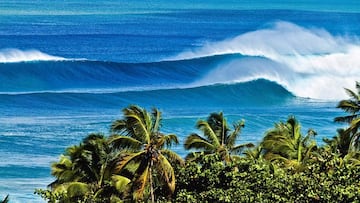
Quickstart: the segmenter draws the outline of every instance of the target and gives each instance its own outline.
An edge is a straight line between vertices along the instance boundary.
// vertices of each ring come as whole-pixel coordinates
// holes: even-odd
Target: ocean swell
[[[91,93],[96,92],[120,92],[132,90],[147,90],[177,88],[187,88],[198,79],[205,75],[215,67],[233,58],[242,57],[229,55],[227,56],[214,56],[187,60],[167,61],[148,63],[120,63],[100,61],[79,60],[63,61],[43,61],[11,63],[0,63],[0,93],[5,94],[16,94],[44,92],[74,92],[78,93],[85,92]]]
[[[174,108],[182,108],[190,106],[193,108],[218,108],[219,106],[231,108],[240,108],[266,106],[268,107],[273,105],[277,106],[289,102],[295,97],[284,88],[276,83],[265,80],[256,80],[250,82],[231,84],[215,85],[190,88],[183,88],[136,91],[130,91],[107,93],[79,93],[51,92],[18,94],[0,94],[0,99],[2,106],[8,109],[15,108],[27,109],[27,107],[32,107],[29,110],[37,112],[42,109],[54,109],[58,110],[63,109],[72,109],[76,108],[77,110],[86,109],[106,109],[117,108],[120,106],[126,106],[130,104],[135,104],[151,108],[155,106],[161,108],[169,109]]]
[[[277,22],[264,28],[243,34],[231,39],[203,44],[202,48],[181,53],[173,58],[169,58],[163,61],[150,63],[119,63],[111,62],[68,59],[47,54],[35,50],[23,51],[15,49],[0,50],[0,93],[59,92],[121,92],[133,90],[141,91],[146,90],[201,87],[217,84],[228,84],[239,83],[261,79],[269,80],[281,85],[296,96],[317,99],[337,100],[346,98],[344,87],[351,88],[360,77],[360,61],[358,57],[360,53],[360,42],[356,36],[335,36],[323,29],[302,27],[288,22]]]

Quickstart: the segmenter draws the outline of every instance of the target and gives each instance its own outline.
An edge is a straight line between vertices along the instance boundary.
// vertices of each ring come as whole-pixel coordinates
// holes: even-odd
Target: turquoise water
[[[230,123],[245,118],[246,124],[239,142],[259,142],[266,131],[276,122],[287,119],[288,115],[295,115],[302,124],[304,133],[309,127],[318,131],[317,142],[322,145],[322,138],[334,136],[339,125],[333,123],[333,118],[342,114],[335,106],[340,99],[347,98],[342,87],[352,88],[360,77],[360,62],[358,58],[360,51],[360,4],[356,1],[321,1],[317,2],[303,1],[292,2],[288,1],[209,1],[205,2],[193,1],[170,2],[166,1],[137,2],[127,1],[94,1],[87,3],[78,0],[62,1],[15,1],[0,2],[0,184],[0,198],[9,193],[11,202],[41,202],[40,198],[32,194],[35,188],[44,188],[52,181],[50,166],[68,146],[78,144],[88,133],[101,132],[107,135],[110,123],[121,116],[121,109],[131,104],[137,104],[147,108],[158,107],[164,115],[163,131],[177,134],[181,140],[194,131],[196,121],[205,118],[212,112],[223,111]],[[184,157],[187,152],[179,145],[173,149]]]

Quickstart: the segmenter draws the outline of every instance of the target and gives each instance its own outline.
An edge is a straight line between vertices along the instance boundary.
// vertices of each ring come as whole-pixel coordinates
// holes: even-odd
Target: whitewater
[[[354,89],[355,83],[360,77],[360,63],[358,59],[360,52],[360,16],[357,2],[349,1],[340,6],[334,2],[295,5],[291,3],[281,2],[268,3],[247,1],[243,4],[233,1],[198,3],[185,1],[171,4],[161,0],[146,3],[140,2],[94,1],[97,6],[76,0],[61,3],[47,0],[30,4],[23,0],[4,1],[0,8],[0,179],[0,198],[9,193],[11,202],[42,202],[41,198],[33,194],[35,188],[45,188],[53,179],[50,174],[50,166],[68,146],[77,144],[89,133],[98,132],[108,135],[111,122],[121,117],[121,109],[131,104],[136,104],[149,109],[155,106],[162,111],[164,119],[162,129],[166,133],[175,133],[180,138],[180,144],[172,149],[184,157],[187,153],[181,145],[186,136],[196,131],[195,124],[198,120],[206,118],[210,113],[223,111],[230,124],[244,118],[246,125],[238,141],[258,143],[266,131],[279,121],[285,121],[289,115],[295,115],[301,123],[303,132],[310,128],[317,131],[316,139],[319,144],[323,143],[322,139],[336,135],[336,129],[344,126],[333,123],[333,118],[344,113],[335,108],[338,101],[347,98],[344,88]]]
[[[297,96],[318,99],[340,99],[346,96],[342,88],[353,86],[354,82],[360,78],[360,61],[358,57],[360,53],[360,43],[357,36],[334,36],[325,30],[320,28],[306,28],[287,22],[278,22],[266,28],[246,33],[233,38],[218,42],[207,43],[200,49],[179,54],[175,59],[185,59],[209,56],[231,54],[240,54],[248,57],[238,60],[232,60],[216,68],[203,78],[196,84],[206,84],[250,81],[261,78],[273,81],[282,85]]]

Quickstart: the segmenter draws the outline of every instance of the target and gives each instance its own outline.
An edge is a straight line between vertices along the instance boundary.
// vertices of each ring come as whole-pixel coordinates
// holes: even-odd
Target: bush
[[[320,165],[313,165],[303,172],[297,173],[279,168],[265,161],[254,161],[243,159],[236,163],[226,164],[219,160],[219,156],[205,157],[197,163],[193,162],[187,163],[185,167],[178,169],[177,174],[177,188],[173,198],[173,202],[352,202],[360,201],[360,192],[358,187],[360,184],[360,168],[349,165],[342,166],[330,173],[326,171],[320,171]]]

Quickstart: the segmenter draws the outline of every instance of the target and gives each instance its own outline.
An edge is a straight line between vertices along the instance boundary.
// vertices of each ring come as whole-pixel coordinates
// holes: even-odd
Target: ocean
[[[108,136],[111,122],[122,117],[121,110],[131,104],[137,104],[150,110],[153,106],[159,108],[163,114],[162,132],[177,134],[181,143],[191,132],[197,132],[195,125],[197,120],[206,118],[212,112],[223,112],[230,124],[244,118],[245,126],[238,141],[259,143],[265,132],[277,122],[286,120],[292,114],[301,122],[303,134],[310,128],[318,132],[316,139],[319,145],[323,144],[322,138],[335,136],[337,128],[344,127],[333,122],[334,117],[344,114],[336,106],[338,101],[348,98],[343,87],[353,89],[360,76],[360,3],[356,0],[339,2],[334,0],[328,1],[250,1],[214,0],[203,2],[189,0],[177,2],[161,0],[136,2],[132,1],[98,0],[87,2],[79,0],[53,1],[1,0],[0,5],[0,198],[9,194],[11,202],[43,202],[40,197],[33,194],[35,188],[45,188],[53,179],[50,174],[50,166],[68,146],[77,144],[91,132],[100,132]],[[172,148],[183,157],[187,154],[181,144]]]

